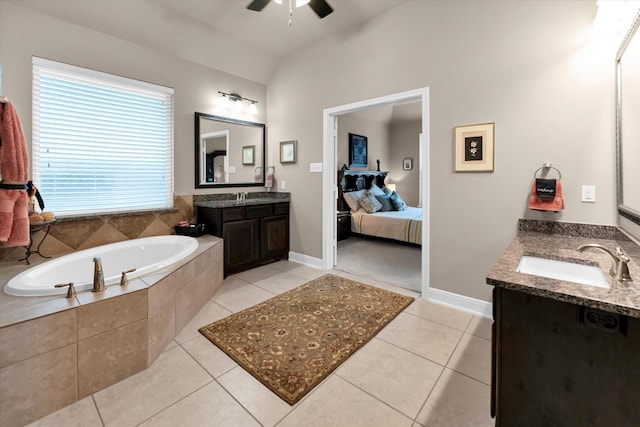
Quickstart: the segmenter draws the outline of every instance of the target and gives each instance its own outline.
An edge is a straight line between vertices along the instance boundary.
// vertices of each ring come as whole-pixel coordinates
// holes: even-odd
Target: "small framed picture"
[[[297,140],[292,140],[290,141],[280,141],[280,163],[296,163],[296,150]]]
[[[493,172],[494,168],[494,123],[487,123],[471,125],[459,126],[454,129],[455,168],[455,172]]]
[[[412,170],[413,167],[412,164],[413,163],[412,158],[404,158],[403,161],[403,170]]]
[[[245,165],[254,165],[255,163],[255,145],[250,145],[252,146],[243,146],[242,149],[242,164]]]
[[[349,165],[353,167],[367,167],[368,163],[368,155],[367,148],[368,138],[365,136],[349,133]]]

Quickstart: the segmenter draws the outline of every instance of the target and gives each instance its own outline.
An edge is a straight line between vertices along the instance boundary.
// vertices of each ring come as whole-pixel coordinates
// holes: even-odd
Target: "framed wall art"
[[[349,133],[349,165],[352,167],[367,167],[368,163],[368,159],[367,144],[368,140],[366,136]]]
[[[412,164],[413,162],[412,158],[404,158],[403,161],[403,170],[412,170],[413,168]]]
[[[485,123],[483,124],[468,125],[455,127],[454,132],[455,168],[455,172],[493,172],[494,168],[494,123]]]
[[[245,165],[254,165],[255,163],[255,145],[250,145],[252,146],[243,146],[242,149],[242,164]]]
[[[280,163],[296,163],[296,146],[297,140],[292,140],[290,141],[284,141],[280,142]]]

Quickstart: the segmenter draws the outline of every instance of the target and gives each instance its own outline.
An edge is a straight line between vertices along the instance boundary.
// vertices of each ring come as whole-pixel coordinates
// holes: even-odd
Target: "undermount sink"
[[[516,270],[518,272],[571,282],[587,285],[605,288],[609,288],[610,286],[603,272],[599,267],[595,266],[574,263],[565,261],[542,258],[534,256],[522,256]]]

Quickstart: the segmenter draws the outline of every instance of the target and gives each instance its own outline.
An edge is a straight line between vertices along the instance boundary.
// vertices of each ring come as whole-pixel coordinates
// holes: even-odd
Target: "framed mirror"
[[[252,122],[195,112],[195,188],[204,188],[256,186],[263,186],[265,182],[265,124]],[[251,161],[247,161],[249,155],[247,147],[251,147]]]
[[[617,191],[618,213],[636,223],[640,225],[640,167],[637,163],[640,159],[640,114],[640,36],[638,29],[640,25],[640,11],[636,16],[616,56],[616,132],[617,154]]]

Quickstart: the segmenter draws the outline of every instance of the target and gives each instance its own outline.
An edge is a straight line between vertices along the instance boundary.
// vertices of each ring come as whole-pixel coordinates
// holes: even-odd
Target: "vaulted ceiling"
[[[288,26],[289,5],[287,0],[281,6],[272,1],[260,12],[246,10],[250,0],[10,0],[22,6],[80,25],[204,65],[261,83],[266,84],[279,63],[283,58],[320,40],[362,27],[370,20],[409,0],[328,0],[335,12],[320,20],[309,6],[293,8],[293,24]]]

